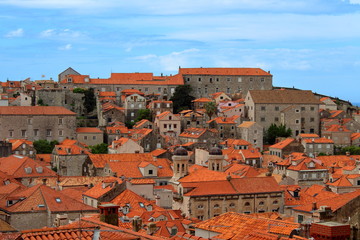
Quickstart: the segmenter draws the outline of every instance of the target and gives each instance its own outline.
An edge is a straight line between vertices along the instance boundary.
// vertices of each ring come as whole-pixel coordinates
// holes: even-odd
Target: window
[[[218,209],[220,207],[219,204],[215,204],[214,207],[214,209]]]
[[[93,136],[92,139],[95,140],[96,140],[96,136]]]
[[[161,92],[161,87],[159,87],[158,90],[158,92]]]
[[[145,92],[148,92],[149,88],[147,87],[145,87]]]
[[[301,111],[299,109],[295,109],[295,112],[298,113]]]
[[[263,122],[265,122],[265,117],[261,117],[260,121]]]
[[[9,130],[9,137],[13,137],[13,130]]]
[[[151,169],[149,169],[148,172],[149,175],[152,175],[153,174],[153,170]]]
[[[250,203],[249,202],[245,202],[244,206],[250,206]]]
[[[28,125],[31,125],[32,123],[32,118],[28,118]]]
[[[298,215],[298,223],[302,223],[304,220],[304,216],[302,215]]]
[[[231,208],[235,208],[235,203],[230,203],[229,206]]]
[[[201,82],[201,78],[199,76],[198,81]]]
[[[266,80],[263,78],[261,78],[261,82],[264,82]]]
[[[277,205],[278,203],[277,199],[276,201],[275,199],[273,202],[274,205]]]
[[[301,111],[305,111],[305,107],[301,107]]]
[[[200,220],[203,220],[204,218],[204,216],[202,215],[200,215],[196,217]]]
[[[250,82],[254,81],[253,80],[253,78],[250,78]]]
[[[228,77],[227,80],[229,83],[231,80],[231,78]]]
[[[38,136],[39,134],[39,130],[38,129],[34,129],[34,136]]]
[[[198,205],[197,208],[199,209],[203,209],[205,207],[202,205]]]
[[[209,82],[212,83],[212,78],[209,78]]]
[[[86,140],[89,138],[87,136],[83,136],[83,139]]]
[[[260,206],[264,205],[264,202],[262,201],[260,202],[259,203]]]
[[[206,88],[204,88],[204,92],[207,93],[208,93],[208,89]]]
[[[131,117],[134,117],[134,112],[131,112]]]
[[[266,109],[266,107],[265,106],[261,106],[261,111],[265,111]]]
[[[299,124],[300,122],[299,118],[298,120],[297,118],[295,121],[296,124]]]
[[[63,130],[59,130],[58,134],[59,136],[63,136]]]
[[[242,82],[242,78],[240,77],[238,77],[238,82]]]
[[[132,103],[130,107],[133,108],[134,108],[134,104]]]
[[[174,124],[174,129],[177,128],[177,124]]]
[[[275,122],[278,122],[279,120],[278,116],[277,118],[276,116],[274,119]]]
[[[219,88],[216,88],[215,91],[218,92],[219,90]]]
[[[279,111],[279,106],[275,106],[275,111]]]
[[[72,82],[72,78],[68,78],[67,80],[69,84],[70,83]]]
[[[58,120],[58,124],[61,125],[63,124],[63,118],[59,118]]]
[[[55,198],[55,199],[57,203],[61,203],[61,199],[59,198]]]
[[[216,81],[219,82],[219,78],[216,78]]]
[[[188,83],[190,80],[190,78],[187,78]]]
[[[201,88],[198,88],[198,93],[201,94]]]
[[[316,109],[314,107],[310,107],[310,110],[313,111]]]
[[[52,133],[51,129],[47,129],[46,132],[46,136],[51,136],[52,134]]]
[[[164,124],[164,128],[167,128],[167,124]]]
[[[22,137],[26,137],[26,130],[21,130],[21,135]]]
[[[314,122],[314,118],[310,118],[310,122]]]

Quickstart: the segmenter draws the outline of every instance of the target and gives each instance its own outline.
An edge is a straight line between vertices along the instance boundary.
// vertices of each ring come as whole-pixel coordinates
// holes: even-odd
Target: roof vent
[[[30,167],[25,167],[25,171],[27,174],[31,174],[32,172],[32,168]]]
[[[37,167],[36,168],[37,173],[43,173],[43,167],[39,166]]]

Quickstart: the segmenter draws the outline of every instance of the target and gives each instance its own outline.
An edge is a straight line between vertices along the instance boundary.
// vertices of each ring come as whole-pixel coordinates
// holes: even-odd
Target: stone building
[[[12,154],[21,155],[26,156],[30,158],[35,159],[36,155],[36,150],[33,145],[33,142],[23,139],[10,139],[9,142],[11,143],[12,147]]]
[[[124,97],[123,102],[125,110],[126,121],[129,122],[134,122],[138,116],[138,114],[139,110],[144,109],[146,109],[146,100],[143,93],[137,94],[139,93],[135,93],[133,94],[129,94],[125,96]]]
[[[30,141],[34,141],[42,139],[50,141],[55,140],[62,142],[66,137],[71,138],[75,138],[76,118],[76,114],[63,107],[51,106],[7,106],[5,107],[0,107],[0,126],[1,124],[0,137],[3,139],[26,139]]]
[[[111,76],[108,78],[92,78],[88,75],[78,75],[70,74],[61,76],[60,85],[63,88],[74,88],[78,87],[85,88],[93,88],[97,91],[106,92],[114,92],[118,95],[120,95],[122,90],[127,89],[136,89],[144,93],[145,95],[156,94],[162,99],[169,99],[175,91],[176,86],[185,84],[183,78],[181,74],[172,75],[168,76],[154,76],[153,73],[111,73]]]
[[[236,126],[240,124],[240,120],[241,120],[239,115],[235,115],[229,118],[225,117],[217,117],[207,122],[210,128],[216,129],[219,133],[219,137],[222,139],[233,138],[235,138],[236,134]]]
[[[202,111],[184,110],[179,113],[180,114],[181,124],[181,129],[183,130],[189,128],[201,128],[205,126],[207,118],[207,115]]]
[[[273,122],[278,125],[282,124],[285,125],[292,130],[293,137],[301,133],[314,133],[319,134],[319,108],[320,102],[311,91],[289,90],[284,90],[250,90],[245,99],[245,104],[248,118],[252,121],[254,121],[260,124],[267,130]]]
[[[263,149],[263,127],[259,124],[253,121],[245,121],[238,125],[237,128],[237,136],[242,139],[251,143],[254,148],[258,148],[261,152]]]
[[[198,98],[207,97],[211,94],[219,92],[223,92],[229,95],[237,93],[241,93],[245,96],[249,90],[268,90],[272,89],[272,76],[270,73],[258,68],[179,68],[179,73],[183,76],[185,84],[189,84],[192,88],[194,97]]]
[[[76,129],[77,140],[80,142],[84,143],[89,146],[97,145],[100,144],[104,142],[104,135],[103,131],[98,128],[85,127],[81,127]]]
[[[173,112],[173,103],[172,101],[160,100],[154,100],[149,103],[148,108],[150,109],[152,117],[152,119],[155,119],[155,116],[167,111],[172,112]]]
[[[181,124],[180,117],[168,111],[160,114],[156,116],[154,123],[158,130],[159,134],[164,135],[172,136],[175,137],[179,136],[179,135],[181,131]]]

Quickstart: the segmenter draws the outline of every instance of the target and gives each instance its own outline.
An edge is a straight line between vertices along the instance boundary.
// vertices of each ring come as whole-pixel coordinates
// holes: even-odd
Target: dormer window
[[[67,81],[68,83],[72,83],[72,78],[68,78]]]
[[[61,203],[61,199],[59,198],[55,198],[55,200],[57,203]]]
[[[148,172],[149,175],[153,175],[153,170],[151,169],[149,169]]]

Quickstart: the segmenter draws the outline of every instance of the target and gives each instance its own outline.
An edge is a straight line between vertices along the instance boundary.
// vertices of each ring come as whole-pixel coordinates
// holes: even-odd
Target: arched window
[[[214,207],[216,209],[218,209],[220,207],[219,204],[215,204]]]
[[[198,205],[197,208],[199,209],[203,209],[205,207],[202,205]]]
[[[244,206],[250,206],[250,203],[249,202],[245,202]]]
[[[275,199],[273,202],[274,205],[277,205],[278,203],[277,199],[276,201]]]
[[[264,205],[264,202],[262,201],[260,202],[259,203],[260,206]]]
[[[231,208],[235,208],[235,203],[230,203],[229,206]]]

